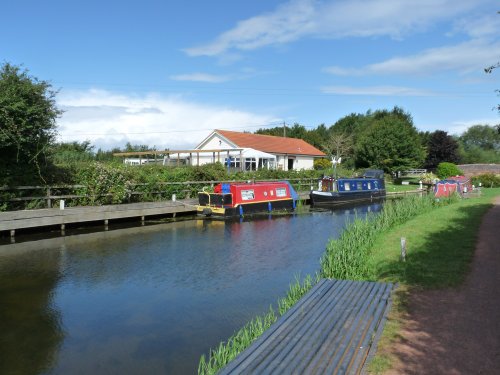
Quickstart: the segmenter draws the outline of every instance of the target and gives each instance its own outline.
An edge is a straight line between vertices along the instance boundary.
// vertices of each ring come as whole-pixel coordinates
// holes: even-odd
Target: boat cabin
[[[299,196],[288,181],[279,181],[277,182],[259,182],[237,183],[221,183],[216,186],[213,193],[203,191],[198,194],[199,199],[198,212],[208,216],[213,213],[220,214],[227,216],[241,215],[245,212],[270,211],[276,209],[294,209]]]
[[[456,176],[454,177],[450,177],[444,180],[438,181],[435,186],[434,193],[435,197],[447,197],[451,195],[456,192],[458,194],[462,196],[468,192],[472,191],[472,186],[470,178],[463,176]]]

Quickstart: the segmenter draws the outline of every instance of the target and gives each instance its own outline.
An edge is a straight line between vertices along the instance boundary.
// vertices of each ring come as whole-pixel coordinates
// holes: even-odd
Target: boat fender
[[[241,204],[239,207],[239,212],[241,218],[243,215],[243,207]]]
[[[268,211],[271,212],[272,210],[272,206],[271,202],[268,202]]]
[[[296,200],[292,200],[293,203],[292,204],[293,210],[297,209],[296,208]]]
[[[204,208],[202,212],[203,215],[207,216],[211,216],[212,214],[212,210],[209,208]]]

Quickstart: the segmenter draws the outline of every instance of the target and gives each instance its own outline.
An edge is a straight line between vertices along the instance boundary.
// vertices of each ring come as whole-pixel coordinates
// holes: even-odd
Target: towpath
[[[500,197],[496,197],[494,206],[484,217],[480,228],[479,237],[470,273],[463,285],[458,288],[424,291],[411,294],[409,298],[408,314],[401,332],[401,337],[390,349],[396,360],[392,369],[386,375],[401,374],[445,374],[449,375],[492,374],[500,374]]]

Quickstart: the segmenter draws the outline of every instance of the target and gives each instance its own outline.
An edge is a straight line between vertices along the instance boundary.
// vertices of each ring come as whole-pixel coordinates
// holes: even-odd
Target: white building
[[[241,168],[245,170],[253,170],[265,168],[273,169],[274,168],[288,170],[312,169],[315,158],[325,157],[324,153],[301,139],[272,136],[221,130],[214,130],[211,134],[202,141],[196,148],[198,150],[225,150],[218,154],[208,152],[199,156],[199,163],[203,164],[216,162],[218,161],[228,165],[228,158],[231,167],[236,168]]]

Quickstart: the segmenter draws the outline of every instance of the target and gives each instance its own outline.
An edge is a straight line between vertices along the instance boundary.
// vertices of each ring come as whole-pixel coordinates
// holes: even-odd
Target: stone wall
[[[458,168],[462,170],[464,173],[464,175],[469,177],[482,174],[489,173],[493,173],[499,175],[500,175],[500,164],[465,164],[463,165],[458,165]]]

